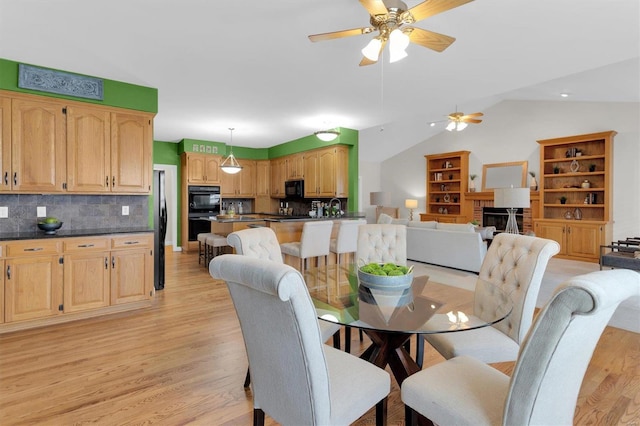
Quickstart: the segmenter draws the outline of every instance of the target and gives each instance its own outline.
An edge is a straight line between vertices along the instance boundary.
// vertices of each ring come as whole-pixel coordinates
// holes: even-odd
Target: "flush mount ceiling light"
[[[465,4],[473,0],[427,0],[411,8],[401,0],[360,0],[361,5],[366,9],[370,16],[369,22],[371,26],[346,30],[310,35],[309,39],[314,42],[366,34],[378,31],[379,34],[374,37],[362,51],[364,58],[360,61],[360,66],[370,65],[377,62],[385,46],[389,42],[390,62],[395,62],[407,56],[405,50],[409,43],[414,43],[441,53],[454,42],[456,38],[411,26],[407,26],[422,20]]]
[[[319,139],[325,142],[329,142],[335,140],[340,134],[340,132],[336,130],[333,130],[329,129],[331,130],[326,130],[314,132],[314,135]]]
[[[230,142],[229,144],[230,148],[230,152],[227,158],[223,162],[220,166],[223,172],[230,174],[235,174],[241,171],[242,167],[240,166],[238,162],[235,158],[232,151],[232,136],[234,128],[229,128],[230,132]]]

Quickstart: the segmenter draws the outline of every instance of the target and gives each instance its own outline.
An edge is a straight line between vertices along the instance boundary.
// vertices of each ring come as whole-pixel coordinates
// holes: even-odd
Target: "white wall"
[[[363,208],[367,211],[369,191],[390,191],[393,205],[401,207],[399,216],[408,217],[408,212],[404,207],[404,199],[409,198],[419,199],[419,207],[414,214],[425,211],[426,173],[426,163],[424,155],[463,150],[470,150],[470,173],[479,175],[475,185],[480,189],[483,164],[527,160],[529,171],[534,171],[539,179],[539,146],[536,140],[613,130],[619,132],[614,139],[613,214],[614,223],[613,234],[614,239],[622,239],[631,236],[640,236],[640,103],[557,102],[527,101],[504,101],[484,111],[483,123],[477,125],[471,124],[463,132],[450,132],[444,131],[381,163],[378,170],[374,163],[360,164],[360,178],[363,183]],[[360,151],[367,147],[366,132],[361,132]]]

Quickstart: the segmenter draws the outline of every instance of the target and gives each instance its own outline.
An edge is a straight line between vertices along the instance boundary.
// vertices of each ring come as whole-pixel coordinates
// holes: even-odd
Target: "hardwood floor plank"
[[[157,424],[164,425],[250,425],[252,421],[252,392],[242,387],[247,366],[244,344],[234,308],[224,283],[212,280],[206,269],[197,263],[197,254],[172,254],[167,259],[166,288],[158,293],[153,305],[147,309],[0,335],[0,425],[7,426],[28,424],[59,425],[90,423],[101,425]],[[624,425],[640,425],[640,335],[608,327],[597,347],[585,377],[576,411],[575,424]],[[397,384],[393,381],[388,406],[388,425],[403,425],[404,409]],[[434,365],[444,359],[426,344],[424,366]],[[367,341],[361,344],[356,333],[352,333],[352,353],[359,354],[367,347]],[[354,424],[372,425],[375,417],[373,409]],[[493,366],[508,374],[512,372],[514,363],[500,363]],[[277,424],[267,417],[266,425]]]

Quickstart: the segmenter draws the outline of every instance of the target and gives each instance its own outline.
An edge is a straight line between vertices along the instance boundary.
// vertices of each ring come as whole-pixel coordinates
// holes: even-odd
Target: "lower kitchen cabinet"
[[[60,241],[51,240],[27,240],[7,244],[7,258],[5,262],[5,322],[21,321],[61,315],[63,307],[63,266]]]
[[[0,332],[11,331],[95,316],[147,306],[154,293],[153,286],[153,233],[141,233],[104,236],[96,236],[14,241],[7,242],[4,259],[0,261],[3,266],[4,292],[0,291]]]
[[[605,244],[610,238],[610,225],[604,222],[570,221],[539,220],[535,222],[535,230],[536,236],[557,241],[560,245],[559,257],[567,258],[571,259],[595,262],[599,262],[600,246]]]

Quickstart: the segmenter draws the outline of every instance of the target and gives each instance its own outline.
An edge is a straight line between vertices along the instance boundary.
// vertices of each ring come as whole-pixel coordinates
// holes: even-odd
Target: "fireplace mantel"
[[[494,191],[483,191],[481,192],[465,192],[465,202],[464,211],[467,217],[471,217],[479,223],[482,223],[482,207],[493,207],[494,197]],[[540,193],[537,191],[530,191],[531,208],[525,209],[523,225],[523,232],[530,231],[533,229],[533,220],[538,218],[539,212]]]

